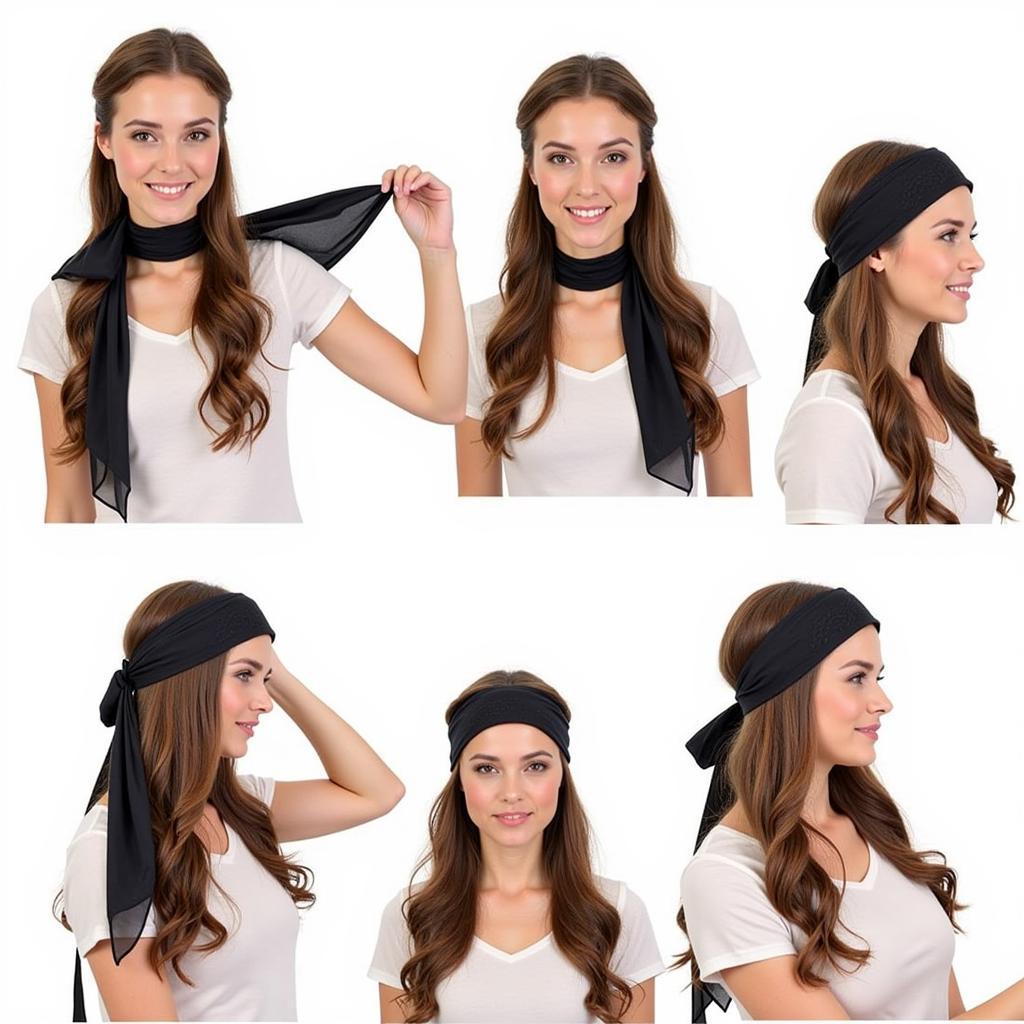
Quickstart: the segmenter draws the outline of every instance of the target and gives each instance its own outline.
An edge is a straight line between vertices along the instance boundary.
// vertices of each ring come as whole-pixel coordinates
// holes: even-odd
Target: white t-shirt
[[[163,967],[173,995],[179,1021],[296,1021],[295,952],[298,930],[298,912],[290,896],[249,851],[238,834],[227,823],[228,851],[210,855],[213,884],[208,889],[207,908],[228,929],[229,937],[222,947],[210,953],[190,951],[182,958],[182,968],[195,984],[194,988],[183,983],[169,964]],[[82,959],[97,943],[110,937],[106,913],[106,863],[107,807],[96,803],[85,816],[68,849],[64,882],[64,909]],[[269,807],[275,787],[274,779],[239,775],[240,784]],[[158,929],[152,907],[140,937],[154,937]],[[110,1020],[101,998],[102,1019]]]
[[[555,402],[546,423],[530,437],[508,442],[513,459],[502,459],[509,495],[604,495],[685,496],[684,492],[646,473],[638,417],[625,354],[594,373],[556,362]],[[708,309],[712,330],[710,361],[705,376],[718,397],[758,380],[759,375],[733,307],[710,286],[687,282]],[[482,421],[485,403],[493,391],[486,369],[485,353],[487,338],[502,309],[500,295],[467,308],[470,347],[467,416]],[[543,407],[546,386],[544,373],[520,406],[518,423],[521,428],[534,423]],[[693,495],[698,493],[699,458],[695,459]]]
[[[475,1022],[479,1024],[509,1024],[557,1022],[564,1024],[594,1021],[583,1006],[589,983],[565,958],[549,934],[537,942],[511,955],[475,937],[465,960],[438,986],[439,1022]],[[609,966],[632,985],[639,984],[661,973],[665,968],[644,903],[624,883],[597,877],[603,895],[617,908],[621,919],[621,933]],[[401,907],[408,891],[403,889],[384,909],[377,944],[368,976],[376,981],[401,990],[400,971],[412,953],[411,941]]]
[[[948,988],[955,942],[953,926],[927,886],[909,880],[871,847],[868,871],[862,882],[847,882],[840,909],[840,936],[851,945],[871,949],[871,960],[851,975],[844,975],[826,966],[820,970],[833,994],[852,1019],[948,1019]],[[764,849],[755,838],[720,824],[711,830],[682,875],[681,892],[689,939],[704,981],[723,984],[721,970],[799,952],[807,935],[777,912],[768,899],[765,884]],[[751,1019],[745,1009],[737,1003],[742,1019]]]
[[[209,371],[192,343],[190,331],[174,336],[155,331],[129,318],[130,356],[128,409],[131,492],[127,505],[130,522],[276,522],[301,520],[292,484],[287,437],[287,369],[295,342],[308,348],[335,316],[349,296],[349,289],[305,254],[281,242],[249,242],[252,290],[269,304],[274,315],[270,334],[249,372],[270,396],[269,421],[253,446],[213,452],[210,446],[215,437],[199,418],[198,401],[208,381]],[[60,384],[73,363],[65,329],[65,311],[78,282],[56,280],[35,299],[18,367]],[[97,501],[98,520],[120,522],[116,514]],[[222,424],[208,402],[203,412],[214,426]],[[209,358],[209,347],[200,339],[200,347]]]
[[[900,491],[902,482],[878,444],[855,377],[835,369],[812,373],[792,404],[776,449],[776,476],[785,496],[787,522],[828,524],[885,523],[884,511]],[[932,494],[964,523],[991,523],[996,511],[997,486],[991,475],[946,423],[947,441],[927,441],[936,468]],[[906,521],[902,507],[893,514],[896,522]]]

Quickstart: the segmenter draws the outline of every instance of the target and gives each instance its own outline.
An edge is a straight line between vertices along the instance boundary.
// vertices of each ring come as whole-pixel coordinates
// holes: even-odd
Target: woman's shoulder
[[[763,848],[757,839],[747,834],[719,824],[711,829],[683,871],[683,888],[714,886],[723,877],[739,871],[763,884],[765,872],[765,857]]]
[[[859,384],[852,375],[834,369],[817,370],[809,376],[794,399],[787,418],[787,427],[799,412],[804,414],[799,419],[804,422],[812,416],[817,421],[859,421],[873,433]]]

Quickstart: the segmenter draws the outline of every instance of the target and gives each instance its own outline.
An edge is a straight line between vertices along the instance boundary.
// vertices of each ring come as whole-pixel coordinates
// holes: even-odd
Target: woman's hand
[[[450,189],[431,173],[422,170],[416,165],[401,165],[397,168],[386,170],[382,177],[382,191],[392,190],[395,209],[403,226],[418,249],[422,252],[429,250],[447,251],[453,249],[453,215]]]

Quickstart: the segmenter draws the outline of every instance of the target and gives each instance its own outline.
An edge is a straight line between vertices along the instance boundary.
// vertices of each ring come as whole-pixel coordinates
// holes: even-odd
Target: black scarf
[[[695,851],[732,804],[735,798],[724,770],[729,749],[745,715],[783,692],[808,674],[839,646],[868,624],[880,630],[880,623],[855,596],[841,587],[817,594],[785,616],[767,633],[747,659],[738,676],[732,705],[709,722],[686,743],[687,749],[701,767],[714,769],[699,829]],[[707,1007],[713,1002],[725,1011],[731,1000],[723,986],[712,983],[692,988],[692,1024],[705,1024]]]
[[[276,636],[256,603],[241,593],[215,595],[176,614],[148,634],[112,677],[99,708],[102,723],[115,729],[110,749],[93,791],[88,810],[107,785],[107,825],[106,900],[111,951],[116,965],[136,946],[151,907],[155,878],[155,861],[147,783],[140,742],[135,692],[207,661],[256,636]],[[80,958],[76,951],[73,1021],[86,1021]]]
[[[128,388],[130,357],[126,280],[128,256],[159,262],[177,261],[199,252],[206,243],[199,215],[188,222],[157,228],[140,227],[132,222],[125,207],[119,217],[62,266],[53,278],[103,280],[109,283],[99,302],[88,374],[85,441],[89,454],[93,495],[127,520],[127,503],[131,488],[128,421]],[[391,193],[382,192],[379,186],[364,186],[337,191],[250,214],[241,219],[248,239],[279,240],[296,247],[329,269],[351,249],[388,202]]]
[[[827,259],[820,267],[805,300],[805,304],[814,317],[805,368],[805,380],[825,355],[827,346],[821,318],[840,278],[896,235],[902,228],[935,202],[957,187],[964,186],[973,191],[973,185],[946,154],[935,148],[918,150],[886,167],[866,183],[845,208],[825,246]]]
[[[550,695],[534,687],[513,684],[480,690],[470,696],[457,709],[450,720],[448,732],[450,744],[450,769],[454,771],[464,747],[479,733],[496,725],[508,723],[522,723],[535,727],[550,737],[559,748],[566,761],[570,761],[569,750],[569,723],[562,708]]]
[[[554,256],[554,279],[564,287],[579,291],[598,291],[623,282],[620,304],[622,329],[629,373],[638,416],[646,468],[650,475],[689,494],[693,486],[694,432],[670,358],[662,320],[649,289],[628,247],[624,246],[614,252],[591,259],[574,258],[556,249]]]

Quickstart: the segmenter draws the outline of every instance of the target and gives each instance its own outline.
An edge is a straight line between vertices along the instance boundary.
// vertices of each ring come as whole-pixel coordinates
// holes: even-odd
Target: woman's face
[[[459,762],[460,780],[470,818],[480,831],[482,842],[490,841],[500,847],[522,847],[540,840],[543,831],[555,816],[563,770],[558,748],[551,738],[533,726],[511,723],[494,726],[476,735],[462,752]]]
[[[131,219],[142,227],[158,227],[183,222],[195,216],[200,200],[209,192],[215,177],[220,146],[220,102],[196,78],[182,74],[163,75],[144,75],[116,97],[109,135],[101,135],[98,123],[95,142],[104,156],[114,162],[118,184],[128,200]]]
[[[864,766],[874,763],[881,716],[891,711],[892,705],[880,685],[882,667],[879,632],[869,624],[832,652],[820,665],[813,698],[818,742],[818,758],[829,765]]]
[[[249,640],[229,650],[220,687],[220,757],[239,758],[245,754],[250,740],[262,714],[272,710],[274,706],[265,684],[270,677],[273,654],[270,636],[264,635]]]
[[[916,322],[956,323],[966,320],[969,291],[975,273],[985,266],[971,238],[976,225],[971,193],[966,186],[960,186],[936,201],[902,230],[897,244],[868,258],[870,267],[881,274],[888,298],[897,313]]]
[[[596,257],[614,251],[624,244],[624,226],[636,208],[639,182],[645,177],[637,122],[607,98],[594,97],[557,101],[536,120],[529,173],[537,189],[541,209],[554,228],[557,247],[568,255],[580,258]]]

